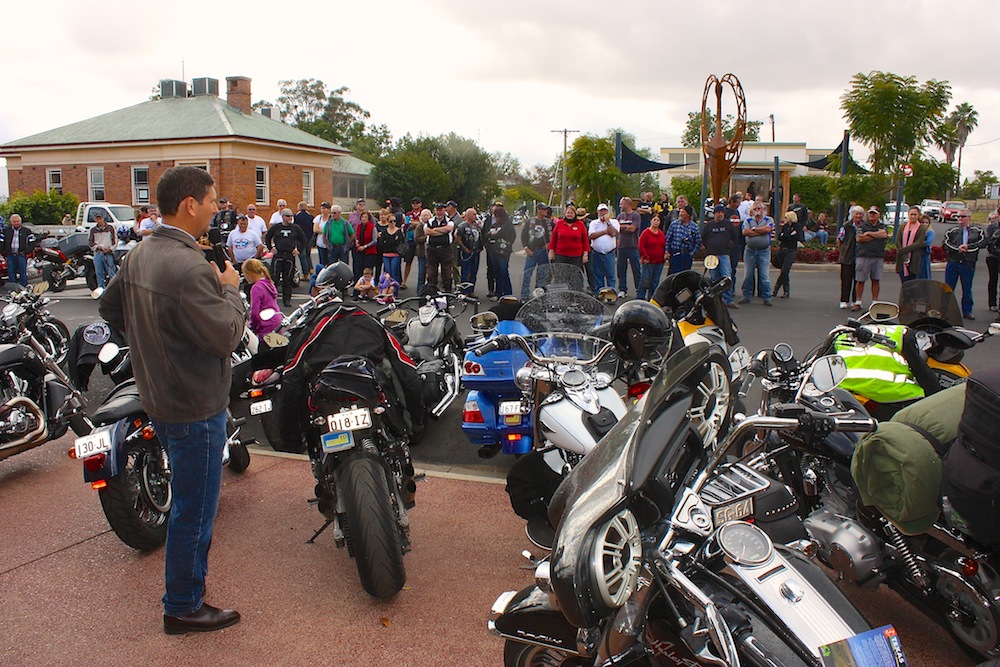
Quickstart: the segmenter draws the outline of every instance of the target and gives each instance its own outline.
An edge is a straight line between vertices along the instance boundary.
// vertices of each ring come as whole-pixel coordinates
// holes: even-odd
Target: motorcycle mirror
[[[259,316],[262,321],[270,320],[275,317],[278,313],[275,309],[271,308],[267,308],[260,311]]]
[[[32,293],[36,296],[40,296],[50,289],[50,283],[46,281],[42,281],[42,282],[35,284],[32,289]]]
[[[775,361],[783,363],[790,361],[793,358],[794,354],[792,347],[788,344],[780,341],[773,349],[773,356]]]
[[[715,270],[719,265],[719,260],[717,256],[713,255],[707,255],[704,259],[704,267],[709,270]]]
[[[104,288],[99,287],[91,291],[92,298],[96,300],[101,298],[104,292]]]
[[[289,343],[289,338],[274,331],[263,336],[262,340],[269,348],[279,348],[286,347]]]
[[[493,330],[497,325],[499,321],[497,314],[491,311],[486,311],[473,315],[470,319],[471,328],[478,333],[487,333]]]
[[[896,320],[899,315],[899,310],[898,305],[890,302],[874,301],[871,305],[866,315],[873,323],[882,323]]]
[[[830,355],[818,358],[810,368],[809,375],[810,382],[815,386],[818,391],[825,393],[831,391],[847,377],[847,366],[845,360],[837,355]]]
[[[110,362],[116,358],[120,352],[121,348],[116,343],[110,342],[106,342],[102,347],[98,355],[98,359],[101,363],[105,364]]]

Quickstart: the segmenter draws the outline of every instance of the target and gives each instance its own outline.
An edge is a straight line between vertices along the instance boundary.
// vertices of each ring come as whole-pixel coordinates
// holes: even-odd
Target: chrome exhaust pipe
[[[458,355],[452,355],[453,363],[453,372],[450,377],[451,381],[445,395],[437,405],[430,411],[432,416],[436,418],[440,416],[454,400],[460,392],[461,386],[461,367]],[[449,376],[445,376],[445,382],[449,385]]]
[[[30,399],[24,396],[16,396],[0,407],[0,419],[5,419],[16,406],[22,406],[32,413],[37,421],[38,425],[35,429],[14,440],[0,445],[0,460],[4,459],[41,444],[47,441],[48,437],[47,420],[38,405]]]

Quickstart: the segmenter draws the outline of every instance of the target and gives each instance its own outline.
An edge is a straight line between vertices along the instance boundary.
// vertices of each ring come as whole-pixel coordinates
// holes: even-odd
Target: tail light
[[[647,392],[651,385],[651,382],[638,382],[629,386],[628,391],[628,396],[630,399],[637,400],[643,396]]]
[[[484,424],[484,419],[482,413],[477,402],[475,401],[468,401],[464,404],[463,411],[462,423],[473,423]]]
[[[485,371],[480,363],[473,361],[464,361],[464,375],[485,375]]]
[[[274,372],[273,369],[261,369],[253,372],[251,376],[252,384],[259,386],[266,383]]]
[[[83,460],[84,469],[90,472],[95,472],[104,467],[106,460],[106,454],[102,453],[94,456],[88,457]]]

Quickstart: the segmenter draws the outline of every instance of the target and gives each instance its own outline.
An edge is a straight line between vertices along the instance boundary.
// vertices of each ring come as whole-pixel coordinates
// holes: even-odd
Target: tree
[[[900,164],[910,160],[922,146],[934,140],[936,127],[944,116],[951,94],[950,84],[931,79],[920,86],[914,76],[902,77],[892,73],[874,71],[869,74],[858,73],[853,77],[850,88],[841,96],[841,105],[853,136],[872,149],[871,169],[878,174],[895,173]]]
[[[702,146],[701,134],[701,124],[702,116],[701,112],[688,112],[688,117],[681,140],[682,146],[690,148]],[[747,122],[744,137],[745,141],[755,142],[759,141],[760,129],[763,121],[755,120]],[[728,140],[732,139],[735,133],[735,117],[728,113],[722,121],[723,136]],[[710,133],[714,132],[715,121],[714,114],[711,109],[706,109],[710,131]]]
[[[0,214],[9,222],[10,214],[20,214],[24,223],[34,225],[59,224],[65,214],[74,215],[80,199],[74,194],[58,194],[54,189],[47,192],[36,190],[32,193],[16,192],[5,202],[0,205]]]
[[[615,147],[612,139],[586,134],[576,138],[567,154],[566,163],[567,181],[574,185],[576,193],[575,197],[576,203],[586,206],[590,210],[595,210],[598,203],[610,201],[617,193],[621,192],[625,182],[625,175],[615,167]]]
[[[688,201],[695,209],[696,216],[698,212],[698,203],[701,197],[701,190],[702,182],[700,178],[685,176],[674,176],[671,180],[671,193],[675,202],[678,197],[683,196],[687,197]]]
[[[373,188],[379,201],[392,196],[398,197],[403,201],[408,201],[415,196],[421,197],[427,203],[447,200],[451,185],[448,175],[439,163],[430,154],[412,150],[402,150],[376,161],[370,175]]]
[[[819,175],[807,175],[803,176],[793,176],[790,180],[790,190],[792,194],[800,193],[803,204],[809,209],[817,213],[821,211],[829,211],[832,206],[831,177]]]
[[[847,203],[853,201],[867,209],[870,205],[884,206],[885,202],[895,197],[891,179],[885,175],[875,174],[847,174],[831,180],[832,193],[837,200]]]
[[[949,117],[949,122],[954,126],[958,149],[958,153],[956,171],[956,187],[959,182],[961,174],[962,151],[970,134],[978,126],[978,114],[969,102],[964,102],[959,104]]]
[[[508,205],[509,209],[517,208],[523,205],[527,205],[529,210],[529,214],[533,213],[532,206],[533,203],[543,201],[542,194],[529,185],[521,184],[510,187],[504,190],[502,196],[503,201]]]
[[[315,122],[323,115],[327,104],[327,87],[321,80],[311,78],[294,81],[288,80],[278,81],[281,93],[277,99],[278,107],[282,114],[284,122],[298,127]]]
[[[550,203],[556,190],[555,183],[555,167],[537,164],[527,170],[525,177],[526,183],[539,192],[540,196],[540,200]]]
[[[1000,182],[1000,179],[994,174],[992,170],[975,170],[972,181],[966,180],[961,190],[961,196],[970,199],[986,197],[987,188],[992,184]]]
[[[955,182],[955,169],[948,164],[931,158],[921,156],[912,159],[910,163],[913,169],[913,174],[906,179],[904,189],[905,201],[912,203],[918,203],[926,198],[943,199],[945,195],[953,186]]]

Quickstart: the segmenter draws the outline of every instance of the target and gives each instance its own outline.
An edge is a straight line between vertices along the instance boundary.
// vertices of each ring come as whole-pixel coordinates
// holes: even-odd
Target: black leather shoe
[[[232,626],[240,621],[240,614],[234,610],[220,609],[204,603],[197,611],[182,617],[175,617],[164,614],[163,618],[164,632],[169,635],[185,634],[191,632],[209,632]]]

